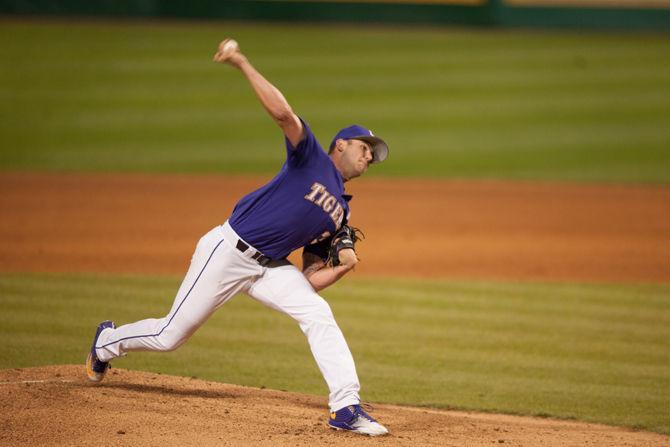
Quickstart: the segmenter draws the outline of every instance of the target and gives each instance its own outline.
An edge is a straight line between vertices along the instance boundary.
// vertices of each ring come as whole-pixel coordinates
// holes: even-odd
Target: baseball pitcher
[[[110,320],[98,325],[86,363],[87,375],[91,381],[100,382],[113,359],[133,351],[173,351],[181,345],[221,306],[238,293],[243,292],[267,306],[285,313],[296,320],[308,340],[313,356],[329,388],[330,427],[373,436],[389,432],[361,408],[359,393],[360,385],[351,353],[328,304],[317,292],[339,280],[358,263],[354,245],[360,233],[348,226],[350,196],[345,193],[345,183],[365,173],[370,164],[382,162],[388,155],[388,145],[366,128],[355,125],[341,129],[331,142],[328,154],[323,150],[305,121],[296,115],[281,93],[255,69],[233,39],[225,39],[219,46],[213,61],[234,66],[245,76],[261,103],[285,135],[286,160],[278,174],[267,184],[240,199],[228,220],[212,229],[199,240],[186,275],[176,295],[170,312],[164,318],[148,319],[116,327]],[[303,271],[285,260],[289,253],[303,246]]]

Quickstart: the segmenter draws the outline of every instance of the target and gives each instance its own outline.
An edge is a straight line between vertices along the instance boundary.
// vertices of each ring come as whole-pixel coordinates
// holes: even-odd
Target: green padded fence
[[[367,23],[420,24],[449,24],[487,26],[561,27],[593,29],[618,29],[670,31],[670,0],[528,0],[407,0],[383,1],[259,0],[97,0],[0,0],[0,14],[11,15],[34,15],[163,17],[170,18],[208,18],[212,19]]]

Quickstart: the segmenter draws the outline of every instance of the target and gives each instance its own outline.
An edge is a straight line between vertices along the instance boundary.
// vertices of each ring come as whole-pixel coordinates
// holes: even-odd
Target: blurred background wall
[[[399,23],[453,24],[487,26],[559,27],[606,29],[657,30],[670,31],[670,0],[385,0],[369,0],[365,1],[339,0],[165,0],[0,0],[0,14],[50,15],[119,16],[178,18],[206,18],[243,20]]]

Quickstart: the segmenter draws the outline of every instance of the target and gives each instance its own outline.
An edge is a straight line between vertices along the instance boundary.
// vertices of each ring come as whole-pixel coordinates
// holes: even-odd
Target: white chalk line
[[[0,382],[0,385],[24,384],[43,383],[70,383],[74,382],[74,380],[70,380],[63,379],[59,380],[34,380],[14,381],[10,381]]]

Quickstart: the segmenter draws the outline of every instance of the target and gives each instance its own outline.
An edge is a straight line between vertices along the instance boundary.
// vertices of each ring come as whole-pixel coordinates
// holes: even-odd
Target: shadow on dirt
[[[210,399],[234,399],[243,397],[239,394],[217,390],[175,388],[167,386],[129,383],[104,383],[95,386],[106,389],[119,389],[144,394],[151,394],[166,395],[184,397],[194,397]]]

